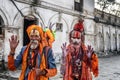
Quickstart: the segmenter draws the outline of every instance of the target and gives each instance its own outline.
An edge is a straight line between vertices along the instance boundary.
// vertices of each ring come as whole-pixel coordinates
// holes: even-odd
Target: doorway
[[[23,36],[23,46],[27,45],[30,41],[30,40],[27,34],[26,30],[28,27],[29,26],[33,24],[37,24],[36,25],[38,24],[38,19],[34,16],[26,16],[24,19],[24,23]]]

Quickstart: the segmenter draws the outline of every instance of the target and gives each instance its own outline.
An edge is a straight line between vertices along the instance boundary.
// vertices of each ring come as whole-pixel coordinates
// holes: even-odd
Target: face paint
[[[78,31],[73,31],[71,35],[71,37],[77,38],[81,38],[81,33]]]
[[[75,38],[71,38],[73,44],[75,45],[79,45],[81,41],[81,39]]]
[[[30,40],[30,48],[32,49],[36,49],[38,47],[39,43],[39,41],[37,40]]]
[[[74,45],[79,45],[81,42],[81,33],[78,31],[73,31],[71,34],[71,43]]]
[[[30,35],[35,35],[39,36],[39,31],[34,29],[30,32]]]
[[[30,48],[32,49],[36,49],[39,45],[40,38],[39,33],[39,31],[34,29],[30,32]]]

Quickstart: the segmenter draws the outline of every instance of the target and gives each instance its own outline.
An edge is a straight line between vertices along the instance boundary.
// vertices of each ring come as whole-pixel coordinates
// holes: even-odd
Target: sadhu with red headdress
[[[81,38],[81,31],[77,30],[76,31],[75,29],[71,31],[69,36],[69,40],[70,44],[67,46],[66,47],[66,43],[62,45],[64,46],[60,47],[62,48],[62,60],[61,69],[61,73],[63,76],[63,80],[92,80],[92,76],[91,71],[96,78],[98,75],[98,58],[96,54],[94,52],[92,47],[90,46],[86,47],[82,41]]]
[[[19,42],[17,39],[17,36],[12,35],[10,39],[9,38],[10,46],[10,52],[8,56],[8,68],[13,71],[16,70],[17,66],[18,68],[21,63],[22,65],[22,69],[21,74],[19,78],[19,80],[48,80],[48,78],[56,75],[57,71],[54,58],[53,57],[52,49],[44,44],[43,44],[44,42],[43,31],[41,27],[36,25],[32,25],[28,27],[27,32],[28,35],[30,39],[30,43],[25,46],[23,46],[19,54],[16,58],[17,59],[14,59],[15,51],[16,48]]]
[[[78,22],[74,25],[73,30],[75,30],[81,32],[81,39],[83,43],[84,41],[84,28],[83,24],[84,20],[80,19],[82,20],[78,20]]]

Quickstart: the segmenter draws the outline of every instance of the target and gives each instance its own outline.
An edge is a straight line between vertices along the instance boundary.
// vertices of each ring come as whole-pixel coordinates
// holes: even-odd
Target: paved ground
[[[98,78],[94,78],[93,80],[120,80],[120,55],[118,56],[114,56],[106,58],[99,58],[99,74]],[[62,80],[60,73],[59,75],[59,71],[60,65],[58,64],[57,63],[58,73],[55,77],[51,78],[51,80]],[[21,71],[16,71],[14,72],[10,72],[8,73],[9,72],[5,73],[9,76],[14,77],[18,77],[20,72]],[[9,77],[4,77],[4,79],[2,78],[0,78],[0,80],[14,80]],[[5,78],[9,78],[10,79],[5,79]],[[18,79],[13,79],[16,80]],[[2,75],[1,73],[0,75]]]
[[[119,56],[115,56],[108,58],[100,58],[99,63],[99,70],[100,68],[99,73],[100,73],[98,78],[95,79],[98,80],[120,80],[120,54]]]
[[[94,80],[120,80],[120,55],[116,56],[109,57],[107,58],[108,57],[104,58],[99,58],[99,76],[98,77],[93,79]],[[60,74],[59,74],[55,77],[56,78],[52,80],[62,80],[62,78],[60,78]]]

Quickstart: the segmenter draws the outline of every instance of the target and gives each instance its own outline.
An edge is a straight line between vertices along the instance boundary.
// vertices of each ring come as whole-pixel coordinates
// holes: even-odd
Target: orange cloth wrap
[[[46,38],[46,45],[52,47],[52,43],[56,40],[55,39],[52,33],[49,29],[47,29],[44,35]],[[47,39],[48,37],[48,41]]]
[[[43,54],[41,62],[40,67],[41,70],[45,69],[47,70],[48,74],[47,72],[46,76],[39,76],[37,77],[35,76],[36,74],[34,70],[30,72],[29,72],[28,76],[28,80],[35,80],[36,77],[36,80],[48,80],[48,77],[51,77],[57,74],[57,69],[56,68],[54,69],[46,69],[46,66],[45,61],[45,57]],[[41,39],[39,46],[40,50],[39,48],[40,52],[39,51],[40,55],[43,51],[43,47],[46,45],[42,43],[44,43],[44,39],[45,39],[43,36],[43,32],[42,28],[36,25],[32,25],[28,27],[27,32],[27,33],[30,38],[30,34],[31,30],[35,29],[39,31]],[[19,80],[24,80],[26,70],[27,66],[27,59],[28,51],[30,44],[28,44],[26,49],[25,50],[23,54],[22,63],[22,70],[20,75]],[[14,57],[10,55],[8,57],[8,68],[13,71],[17,69],[16,68],[14,65]]]
[[[99,72],[98,67],[98,58],[96,54],[94,54],[92,55],[91,68],[93,73],[95,77],[97,77],[99,73],[98,70]]]
[[[8,69],[13,71],[17,69],[16,68],[14,64],[14,56],[10,55],[8,55]]]
[[[82,63],[82,69],[81,78],[78,80],[92,80],[92,76],[91,72],[93,72],[94,76],[97,77],[98,75],[98,59],[96,54],[93,54],[92,56],[91,65],[86,64],[88,63],[88,57],[86,55],[86,51],[87,49],[85,45],[83,44],[82,43],[82,48],[84,52],[85,57],[84,55]],[[66,69],[65,74],[63,80],[73,80],[71,76],[72,72],[72,66],[73,65],[69,64],[71,60],[72,56],[71,57],[71,53],[67,53],[69,54],[66,56]],[[69,49],[69,46],[68,47]]]

